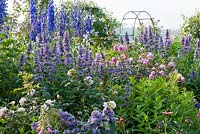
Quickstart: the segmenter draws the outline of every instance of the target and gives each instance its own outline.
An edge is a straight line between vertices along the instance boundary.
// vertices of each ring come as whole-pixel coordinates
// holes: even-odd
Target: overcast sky
[[[160,20],[160,24],[164,29],[168,29],[168,28],[172,29],[176,29],[180,28],[181,24],[183,23],[183,19],[181,16],[183,15],[187,17],[194,15],[196,11],[200,11],[200,0],[91,0],[97,3],[100,7],[104,7],[105,8],[109,11],[113,12],[113,16],[117,18],[120,22],[121,21],[124,14],[128,11],[143,10],[148,11],[155,20]],[[54,0],[56,4],[63,0]],[[10,6],[12,4],[10,4],[12,0],[8,0]],[[90,0],[85,0],[88,1],[92,1]]]
[[[176,29],[180,27],[183,21],[182,15],[189,16],[194,15],[196,11],[200,11],[200,0],[92,0],[102,7],[104,7],[108,10],[113,12],[113,16],[117,17],[117,18],[120,22],[124,14],[128,11],[143,10],[148,11],[151,15],[151,16],[157,20],[160,20],[160,25],[165,27],[166,28]]]

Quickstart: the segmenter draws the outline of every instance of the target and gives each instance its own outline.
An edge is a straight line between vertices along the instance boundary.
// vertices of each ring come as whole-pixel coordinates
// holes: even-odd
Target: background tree
[[[184,22],[182,28],[182,34],[185,36],[190,34],[194,37],[192,38],[199,38],[200,40],[200,12],[197,12],[195,15],[188,18],[186,17],[184,17]]]

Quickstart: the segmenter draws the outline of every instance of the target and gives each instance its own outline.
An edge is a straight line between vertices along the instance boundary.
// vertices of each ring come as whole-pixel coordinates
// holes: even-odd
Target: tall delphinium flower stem
[[[7,14],[6,11],[7,5],[6,1],[7,3],[7,0],[0,0],[0,30],[1,32],[1,27],[4,23],[5,18]]]
[[[41,24],[40,22],[41,31],[41,37],[42,43],[47,43],[47,11],[44,9],[41,14],[40,19]]]
[[[51,0],[48,2],[48,31],[49,39],[50,41],[53,37],[54,27],[55,27],[54,22],[54,12],[55,14],[54,9],[54,2],[55,1]]]
[[[34,41],[36,41],[37,32],[36,28],[37,24],[37,7],[36,9],[37,5],[37,1],[35,0],[30,0],[30,39]]]

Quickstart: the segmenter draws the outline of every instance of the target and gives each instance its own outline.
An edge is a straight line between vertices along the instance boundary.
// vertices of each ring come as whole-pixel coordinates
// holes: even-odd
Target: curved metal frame
[[[141,26],[142,21],[141,23],[141,20],[144,20],[149,19],[151,22],[154,29],[154,23],[153,19],[150,14],[151,13],[149,13],[146,11],[128,11],[128,13],[127,11],[123,17],[122,22],[121,20],[120,34],[121,35],[122,35],[123,27],[123,21],[126,20],[130,19],[134,19],[133,32],[133,34],[128,36],[133,36],[134,41],[135,39],[135,31],[136,21],[138,20]],[[139,18],[139,17],[142,13],[146,13],[149,17],[150,18]],[[135,15],[135,18],[126,18],[126,16],[130,13],[131,13]]]

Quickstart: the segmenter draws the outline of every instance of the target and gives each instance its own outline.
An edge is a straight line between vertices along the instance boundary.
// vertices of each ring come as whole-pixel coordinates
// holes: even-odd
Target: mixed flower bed
[[[143,27],[140,34],[135,41],[130,40],[128,34],[109,46],[105,48],[94,45],[98,35],[93,27],[94,20],[92,13],[85,12],[80,3],[75,1],[70,9],[66,11],[66,4],[59,9],[55,9],[53,0],[48,1],[47,9],[43,9],[39,12],[36,0],[30,0],[30,24],[29,29],[30,35],[27,40],[27,35],[23,34],[19,36],[10,32],[6,25],[5,17],[6,13],[4,0],[0,0],[0,22],[1,34],[0,38],[1,64],[1,83],[2,93],[0,107],[0,133],[11,134],[16,133],[25,134],[23,133],[56,134],[60,133],[69,134],[107,134],[164,133],[174,133],[179,134],[190,133],[195,134],[200,132],[199,125],[200,112],[198,111],[200,107],[199,99],[200,77],[200,40],[193,39],[192,36],[174,39],[170,35],[168,29],[166,32],[166,37],[162,37],[158,31],[151,27]]]

